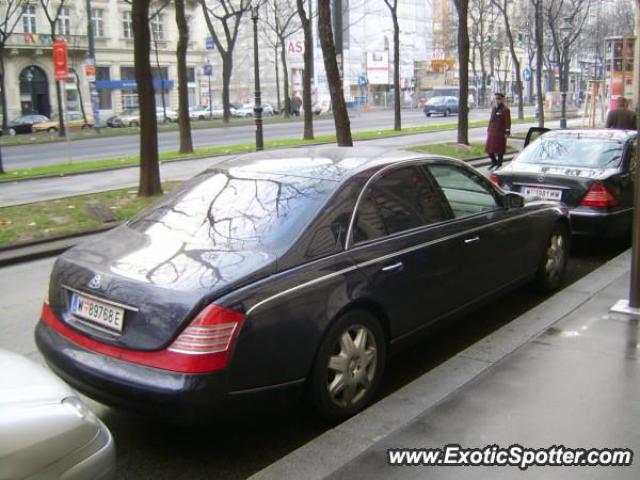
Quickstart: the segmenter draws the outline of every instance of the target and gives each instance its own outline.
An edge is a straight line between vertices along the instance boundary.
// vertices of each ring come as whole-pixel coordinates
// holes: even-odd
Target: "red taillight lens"
[[[132,350],[105,344],[87,337],[72,329],[54,315],[49,305],[45,302],[42,309],[42,319],[48,326],[74,343],[91,351],[141,365],[182,373],[204,373],[222,370],[226,368],[233,345],[244,320],[244,314],[213,304],[206,307],[183,331],[167,349],[149,352]]]
[[[499,181],[499,177],[495,174],[491,174],[490,179],[490,181],[496,185],[500,186]]]
[[[617,206],[619,203],[613,194],[603,185],[599,183],[593,183],[589,190],[580,203],[581,206],[600,208],[604,208]]]

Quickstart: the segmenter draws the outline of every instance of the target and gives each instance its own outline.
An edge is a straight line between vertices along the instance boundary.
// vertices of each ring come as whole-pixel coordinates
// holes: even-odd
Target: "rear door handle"
[[[384,266],[381,270],[384,272],[388,272],[401,271],[403,270],[403,264],[402,262],[398,262],[396,263]]]
[[[465,244],[469,244],[476,243],[480,241],[480,237],[478,236],[474,237],[473,237],[465,239],[464,242]]]

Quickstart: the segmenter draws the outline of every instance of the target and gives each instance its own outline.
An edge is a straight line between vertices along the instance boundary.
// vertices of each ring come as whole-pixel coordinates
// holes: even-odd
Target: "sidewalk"
[[[623,254],[360,414],[329,431],[253,476],[252,479],[419,479],[510,479],[522,477],[540,479],[639,479],[640,474],[640,366],[638,320],[608,311],[618,299],[627,298],[631,251]],[[636,457],[630,467],[531,467],[523,473],[516,467],[392,466],[387,465],[387,448],[442,448],[448,444],[458,444],[466,448],[480,448],[495,444],[502,447],[518,444],[528,448],[542,448],[560,445],[571,448],[632,448]]]

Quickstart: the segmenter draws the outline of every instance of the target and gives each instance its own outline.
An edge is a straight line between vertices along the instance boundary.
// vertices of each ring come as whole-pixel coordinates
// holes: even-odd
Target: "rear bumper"
[[[570,211],[570,215],[572,232],[575,235],[611,237],[623,235],[628,232],[631,226],[633,209],[627,209],[610,212],[603,212],[592,209],[585,209],[579,207]]]
[[[226,371],[207,374],[183,374],[134,364],[87,350],[75,344],[40,321],[35,330],[36,344],[52,370],[77,390],[101,403],[182,424],[192,424],[206,420],[226,418],[231,414],[268,410],[293,404],[299,399],[305,379],[284,384],[236,392],[230,391]]]

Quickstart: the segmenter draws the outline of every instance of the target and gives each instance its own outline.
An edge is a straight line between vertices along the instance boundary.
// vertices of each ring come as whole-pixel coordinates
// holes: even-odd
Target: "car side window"
[[[459,218],[500,208],[493,193],[487,185],[476,175],[472,173],[451,165],[429,165],[428,169],[448,201],[455,217]]]
[[[410,166],[392,170],[384,174],[371,185],[363,197],[358,208],[354,234],[354,242],[369,240],[418,227],[443,221],[448,217],[445,207],[440,200],[438,193],[428,182],[422,171],[415,166]]]

